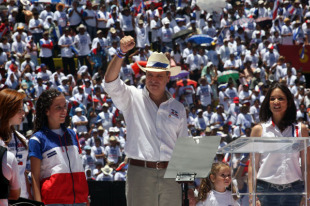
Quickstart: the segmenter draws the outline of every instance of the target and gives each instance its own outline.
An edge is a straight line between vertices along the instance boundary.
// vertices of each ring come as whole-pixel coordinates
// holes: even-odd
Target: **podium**
[[[197,136],[192,138],[181,138],[177,139],[176,145],[175,145],[172,156],[166,171],[164,178],[172,178],[183,185],[184,194],[185,194],[184,206],[189,206],[188,196],[187,198],[188,183],[193,182],[197,178],[206,178],[212,166],[213,161],[219,146],[221,137],[217,136]]]
[[[310,145],[310,137],[277,137],[273,138],[255,137],[243,137],[245,138],[240,138],[223,147],[218,150],[218,153],[229,153],[233,154],[248,153],[252,154],[252,168],[255,168],[255,154],[258,153],[260,154],[265,153],[289,153],[300,152],[304,150],[304,156],[305,162],[310,161],[307,158],[307,149]],[[241,195],[247,195],[245,196],[253,195],[253,199],[255,200],[256,198],[257,195],[307,195],[307,184],[310,184],[308,179],[304,181],[305,188],[303,193],[256,193],[256,177],[255,170],[253,170],[252,179],[252,193],[246,192],[248,193],[238,193]],[[305,164],[303,173],[305,178],[307,177],[308,167],[307,169],[307,164]],[[256,201],[252,201],[252,205],[254,206]],[[309,204],[306,200],[306,206]]]

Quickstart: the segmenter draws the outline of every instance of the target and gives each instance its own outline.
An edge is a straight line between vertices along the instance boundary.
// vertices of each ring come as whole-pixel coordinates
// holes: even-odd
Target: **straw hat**
[[[159,52],[153,52],[149,58],[147,62],[147,63],[146,67],[143,67],[137,63],[141,70],[145,72],[147,71],[158,72],[169,71],[171,74],[171,76],[175,76],[180,73],[181,69],[182,68],[178,66],[174,67],[170,67],[170,62],[167,58],[162,52],[158,53]]]
[[[56,10],[59,10],[59,8],[61,5],[64,9],[65,8],[65,4],[61,3],[58,3],[56,7]]]
[[[113,171],[113,170],[109,165],[105,165],[101,170],[102,171],[104,175],[110,175]]]

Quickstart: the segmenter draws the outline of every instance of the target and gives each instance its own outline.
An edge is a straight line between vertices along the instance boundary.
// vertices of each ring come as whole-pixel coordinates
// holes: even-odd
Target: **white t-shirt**
[[[2,161],[2,171],[5,178],[9,180],[10,189],[12,190],[16,190],[20,188],[19,172],[18,167],[17,161],[13,153],[12,153],[8,151],[4,154]],[[0,199],[0,205],[3,206],[7,206],[8,204],[8,200],[6,199]]]
[[[70,47],[73,43],[72,38],[69,36],[62,35],[59,40],[58,43],[58,45],[70,45]],[[61,48],[61,57],[72,57],[73,55],[72,49],[69,47],[63,47],[65,48]]]
[[[18,165],[19,172],[19,176],[21,187],[21,193],[20,197],[27,198],[28,198],[28,194],[27,190],[26,183],[25,175],[24,175],[26,167],[28,154],[28,150],[23,144],[17,137],[15,134],[12,134],[12,136],[11,140],[8,145],[8,150],[14,154],[15,154]],[[28,144],[28,140],[23,136],[19,133],[17,132],[21,138],[25,141],[26,144]]]
[[[70,26],[74,26],[78,25],[81,21],[82,20],[80,16],[73,8],[69,8],[68,10],[68,14],[73,10],[74,10],[72,15],[73,16],[69,17],[69,20]],[[82,11],[82,9],[78,7],[77,10],[80,14]]]
[[[24,53],[26,49],[26,45],[25,43],[21,41],[22,42],[13,42],[12,45],[12,51],[20,54]]]
[[[67,15],[65,11],[59,12],[61,11],[55,11],[53,18],[53,20],[54,20],[58,21],[58,25],[62,27],[65,27],[67,24]]]
[[[104,148],[102,146],[96,147],[97,146],[92,146],[91,149],[91,153],[96,160],[96,162],[101,162],[103,166],[104,164],[104,158],[97,159],[95,155],[99,155],[103,153],[104,153]]]
[[[238,202],[235,200],[233,198],[231,191],[226,190],[225,192],[218,192],[214,190],[211,190],[208,195],[206,201],[205,199],[202,203],[201,201],[196,204],[196,206],[240,206]]]
[[[38,28],[32,29],[30,28],[36,27],[40,25],[43,27],[43,21],[40,19],[35,20],[37,19],[31,19],[29,22],[29,28],[30,32],[34,34],[35,33],[43,33],[43,29],[42,28]]]
[[[160,38],[162,42],[169,43],[167,42],[172,42],[172,36],[174,33],[173,34],[173,29],[169,27],[168,29],[164,27],[160,28],[162,29],[159,29],[158,33],[158,37]]]
[[[108,162],[112,162],[116,164],[118,162],[118,158],[121,157],[122,154],[121,153],[119,146],[112,147],[110,146],[106,146],[105,149],[104,153],[108,156],[107,157]]]
[[[79,54],[77,55],[82,56],[89,55],[90,51],[89,45],[91,44],[91,40],[89,34],[87,33],[82,34],[84,35],[79,34],[75,36],[75,42],[78,46]]]
[[[124,15],[120,15],[119,19],[120,21],[120,25],[123,31],[132,31],[134,30],[133,25],[132,18],[134,18],[130,15],[126,16]]]
[[[92,27],[96,27],[96,18],[97,16],[94,10],[84,10],[83,12],[83,16],[88,17],[94,17],[86,20],[85,21],[87,25]]]
[[[76,122],[87,121],[88,121],[86,117],[84,115],[78,116],[79,115],[74,115],[72,118],[72,123],[75,124]],[[87,128],[86,125],[81,125],[77,126],[75,125],[77,131],[76,132],[78,133],[83,132],[87,132]]]
[[[150,45],[149,42],[148,34],[147,25],[143,25],[143,27],[142,28],[138,26],[135,27],[135,30],[137,38],[136,46],[139,48],[144,48],[146,44],[147,45]]]
[[[211,87],[210,85],[204,85],[206,86],[200,85],[202,86],[198,86],[196,94],[198,96],[200,96],[200,100],[202,105],[205,106],[209,105],[210,103],[211,105],[211,96],[212,92]]]
[[[106,12],[98,11],[97,15],[97,19],[104,19],[108,20],[109,14],[109,12]],[[97,27],[100,28],[107,28],[107,23],[103,21],[98,21]]]
[[[42,45],[45,44],[50,44],[52,41],[50,39],[46,40],[43,38],[41,39],[40,40],[40,44],[41,48],[40,51],[40,55],[38,56],[43,57],[51,57],[52,55],[52,49],[47,48],[43,48]]]

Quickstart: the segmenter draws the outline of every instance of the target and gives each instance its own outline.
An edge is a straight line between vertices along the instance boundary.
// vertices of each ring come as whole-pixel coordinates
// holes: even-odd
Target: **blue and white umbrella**
[[[202,34],[200,35],[194,35],[187,39],[187,41],[192,43],[199,44],[199,45],[202,44],[209,44],[214,41],[214,39],[207,35]]]
[[[47,3],[55,4],[61,2],[61,0],[31,0],[31,2]]]

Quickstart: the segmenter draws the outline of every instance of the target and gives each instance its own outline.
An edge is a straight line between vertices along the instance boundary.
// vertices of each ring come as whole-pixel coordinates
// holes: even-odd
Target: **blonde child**
[[[238,197],[236,195],[232,195],[232,190],[235,194],[235,189],[233,186],[231,192],[231,168],[227,164],[220,162],[213,164],[209,176],[201,181],[198,197],[199,202],[195,206],[239,206],[239,203],[237,201]]]

